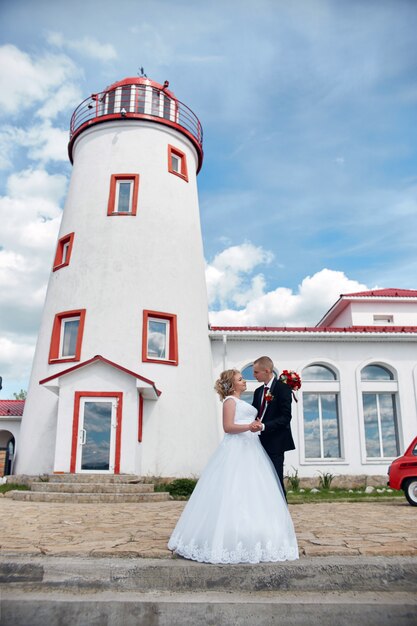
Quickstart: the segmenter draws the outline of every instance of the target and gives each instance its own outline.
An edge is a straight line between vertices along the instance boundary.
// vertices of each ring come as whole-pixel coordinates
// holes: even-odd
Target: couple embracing
[[[293,525],[287,505],[283,480],[284,451],[295,448],[290,428],[292,392],[290,387],[276,378],[272,361],[269,357],[261,357],[253,363],[254,376],[262,385],[255,390],[252,405],[239,398],[246,389],[246,383],[239,371],[233,369],[222,372],[214,387],[223,402],[223,427],[225,434],[223,440],[208,462],[172,534],[168,544],[169,549],[186,558],[206,563],[255,563],[298,559],[298,548]]]

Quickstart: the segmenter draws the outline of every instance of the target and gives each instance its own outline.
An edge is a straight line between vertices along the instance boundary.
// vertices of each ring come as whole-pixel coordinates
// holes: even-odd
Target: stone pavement
[[[172,558],[166,544],[185,503],[176,501],[152,503],[102,504],[34,503],[16,501],[3,497],[0,501],[0,555],[14,554],[62,556],[101,556]],[[289,505],[298,539],[301,557],[350,556],[417,556],[417,508],[409,506],[405,500],[397,500],[353,503],[320,503]]]

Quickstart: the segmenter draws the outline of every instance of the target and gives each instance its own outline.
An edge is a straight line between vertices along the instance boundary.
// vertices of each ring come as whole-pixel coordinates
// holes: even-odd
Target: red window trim
[[[171,365],[178,366],[178,348],[177,325],[177,316],[174,314],[148,310],[143,310],[143,317],[142,342],[142,361],[147,362]],[[148,322],[149,318],[157,318],[169,321],[170,325],[169,342],[169,359],[165,360],[161,359],[155,359],[148,357],[147,351],[148,335]]]
[[[53,271],[55,271],[69,265],[72,251],[74,236],[74,232],[66,235],[58,240],[57,248],[53,265]],[[67,243],[69,244],[66,258],[65,262],[62,261],[63,257],[64,247]]]
[[[139,181],[139,174],[111,174],[109,197],[107,211],[107,216],[136,216],[137,212]],[[119,212],[115,211],[116,188],[118,180],[133,180],[134,184],[132,200],[132,210],[129,212]]]
[[[138,442],[140,443],[142,442],[143,432],[143,397],[141,393],[139,391],[139,397],[138,418]]]
[[[79,418],[80,402],[81,398],[86,397],[116,397],[118,400],[117,412],[116,417],[117,421],[115,449],[114,470],[114,474],[120,474],[121,436],[123,408],[123,392],[104,392],[82,391],[76,391],[74,398],[73,428],[72,433],[71,458],[70,465],[70,473],[75,473],[76,469]]]
[[[168,144],[168,171],[173,174],[179,177],[188,182],[188,172],[186,154],[177,148],[170,144]],[[181,172],[176,172],[172,167],[172,156],[173,154],[181,159]]]
[[[50,349],[48,363],[58,363],[80,361],[82,341],[85,321],[86,309],[75,310],[62,312],[55,315],[51,337]],[[59,355],[60,341],[61,336],[62,320],[72,317],[75,317],[79,315],[80,321],[78,331],[76,346],[76,353],[74,357],[65,357],[61,358]]]

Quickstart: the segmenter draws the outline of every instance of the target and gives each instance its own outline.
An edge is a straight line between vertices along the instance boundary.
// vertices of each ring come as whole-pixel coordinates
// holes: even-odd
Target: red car
[[[417,438],[416,436],[405,452],[404,455],[394,460],[388,469],[388,473],[389,479],[388,484],[392,489],[403,490],[408,501],[413,506],[417,506]]]

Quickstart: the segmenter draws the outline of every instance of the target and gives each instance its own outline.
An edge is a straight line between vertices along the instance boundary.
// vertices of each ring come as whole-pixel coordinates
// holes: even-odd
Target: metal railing
[[[150,85],[140,84],[129,84],[115,87],[114,89],[95,94],[84,100],[75,110],[71,118],[70,127],[70,142],[84,127],[110,119],[124,118],[129,119],[150,119],[184,130],[196,143],[202,151],[203,137],[203,130],[200,122],[195,114],[183,103],[167,94],[164,90]]]

